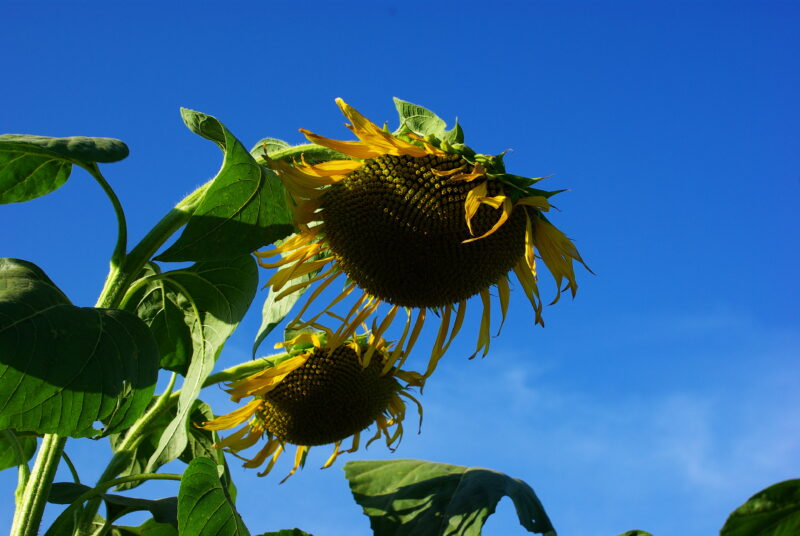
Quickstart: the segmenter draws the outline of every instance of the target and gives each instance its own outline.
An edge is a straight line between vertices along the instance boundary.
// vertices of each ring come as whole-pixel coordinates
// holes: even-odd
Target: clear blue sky
[[[424,391],[425,419],[422,434],[408,433],[394,456],[377,444],[349,459],[417,458],[496,469],[527,481],[538,493],[561,536],[612,535],[637,527],[661,536],[714,534],[734,507],[768,484],[800,476],[800,345],[798,219],[800,196],[799,4],[795,2],[433,2],[192,2],[176,3],[12,2],[0,1],[3,16],[0,132],[118,137],[132,148],[128,160],[102,167],[127,210],[132,242],[137,240],[179,199],[217,172],[219,149],[185,129],[177,110],[183,105],[218,117],[248,146],[266,135],[301,143],[300,126],[338,139],[348,134],[333,99],[340,96],[378,123],[397,124],[391,96],[423,104],[450,122],[458,116],[471,146],[488,154],[513,149],[506,161],[511,174],[552,176],[548,187],[571,189],[558,197],[554,221],[574,240],[597,276],[579,271],[579,297],[545,309],[546,329],[538,328],[519,288],[512,296],[511,316],[486,359],[469,361],[478,320],[474,315]],[[60,191],[29,203],[0,206],[0,255],[36,262],[79,305],[92,305],[100,289],[114,241],[113,213],[101,190],[78,170]],[[318,536],[368,535],[368,523],[351,497],[340,466],[319,472],[328,449],[318,449],[302,472],[283,485],[235,466],[239,510],[253,533],[298,526]],[[260,320],[261,291],[252,310],[222,354],[220,368],[246,359]],[[109,453],[106,441],[74,440],[67,445],[88,482],[98,475],[97,456]],[[524,534],[506,500],[484,530],[487,535]],[[15,471],[0,473],[0,526],[10,526]],[[231,409],[219,391],[203,396],[222,410]],[[148,488],[155,497],[176,493],[175,485]]]

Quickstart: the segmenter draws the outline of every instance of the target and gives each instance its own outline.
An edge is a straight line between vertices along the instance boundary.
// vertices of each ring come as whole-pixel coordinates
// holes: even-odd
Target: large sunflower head
[[[246,423],[242,428],[214,446],[236,453],[254,445],[264,437],[267,441],[252,459],[246,459],[245,467],[258,467],[270,460],[260,477],[269,472],[287,444],[297,445],[294,467],[287,478],[303,465],[310,446],[334,444],[333,453],[323,467],[329,467],[341,452],[340,447],[344,439],[353,438],[349,453],[358,449],[361,432],[374,423],[377,431],[367,444],[384,436],[390,448],[401,439],[406,408],[403,398],[416,402],[421,415],[421,406],[408,391],[409,386],[419,385],[420,374],[400,370],[389,363],[398,350],[392,350],[387,343],[368,334],[355,336],[339,345],[331,346],[332,333],[328,330],[321,332],[304,332],[279,345],[286,348],[287,354],[265,360],[263,371],[231,383],[227,391],[236,403],[247,396],[253,399],[237,410],[200,425],[205,430],[224,430]]]
[[[330,263],[332,268],[309,281],[323,280],[323,287],[343,272],[352,284],[345,287],[345,294],[358,287],[363,294],[360,304],[370,315],[381,301],[391,305],[390,316],[400,307],[420,310],[435,309],[444,319],[431,360],[433,366],[461,325],[467,298],[480,294],[485,309],[476,352],[489,350],[490,287],[497,286],[503,317],[507,309],[509,296],[508,274],[513,270],[534,308],[536,322],[543,325],[542,306],[537,286],[536,253],[552,273],[558,285],[555,303],[563,290],[577,291],[573,260],[584,263],[573,243],[543,216],[551,208],[548,199],[559,191],[546,191],[533,187],[542,177],[528,178],[506,173],[502,156],[481,155],[464,145],[460,126],[446,131],[444,122],[427,109],[396,99],[401,118],[400,128],[393,133],[372,123],[339,98],[337,104],[350,122],[347,126],[360,141],[337,141],[300,129],[312,143],[337,151],[349,158],[313,164],[266,159],[278,173],[294,201],[295,219],[303,232],[276,249],[257,254],[265,267],[279,268],[269,283],[278,291],[292,279],[319,270]],[[351,332],[365,318],[354,314],[344,334]],[[262,259],[281,253],[284,259],[270,264]],[[451,311],[455,320],[450,328]]]

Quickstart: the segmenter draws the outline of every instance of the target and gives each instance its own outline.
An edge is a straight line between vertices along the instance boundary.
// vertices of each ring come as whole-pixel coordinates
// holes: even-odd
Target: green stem
[[[177,373],[173,372],[171,376],[168,384],[164,391],[142,417],[137,420],[132,427],[127,430],[124,439],[116,448],[117,452],[130,451],[134,450],[145,436],[142,432],[168,407],[171,394],[177,379]],[[104,473],[99,480],[104,481],[109,476]]]
[[[10,536],[36,536],[38,531],[44,509],[62,452],[67,438],[53,434],[49,434],[44,436],[32,471],[20,498],[19,504],[13,520]]]
[[[98,306],[113,308],[118,307],[127,289],[139,274],[145,263],[149,261],[155,253],[181,226],[185,225],[200,203],[205,193],[213,181],[213,179],[187,196],[163,217],[127,255],[123,264],[117,269],[112,268],[108,276],[103,294],[107,298]]]
[[[62,453],[62,457],[67,465],[75,483],[80,484],[80,480],[79,475],[73,463],[70,458],[65,451]]]

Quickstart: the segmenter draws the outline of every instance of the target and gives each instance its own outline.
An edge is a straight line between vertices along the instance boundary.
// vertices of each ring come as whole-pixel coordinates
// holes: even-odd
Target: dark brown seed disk
[[[480,183],[480,178],[470,182],[456,182],[434,174],[432,170],[446,171],[465,165],[463,159],[457,155],[416,157],[385,155],[365,161],[363,166],[329,188],[321,198],[322,217],[326,238],[340,266],[350,278],[370,294],[392,304],[411,307],[438,307],[462,301],[494,284],[514,266],[524,254],[525,213],[523,208],[515,209],[506,223],[488,237],[466,244],[461,243],[471,237],[465,221],[464,203],[468,192]],[[480,236],[497,222],[502,210],[482,205],[471,221],[476,236]],[[500,183],[488,181],[488,195],[493,196],[503,193]]]
[[[375,353],[369,366],[363,369],[355,352],[349,347],[340,347],[329,354],[327,349],[316,349],[303,366],[291,372],[271,391],[263,396],[264,405],[258,414],[268,431],[281,440],[292,444],[313,446],[333,443],[351,436],[369,426],[386,408],[391,398],[401,387],[392,376],[381,376],[382,365],[379,355]]]

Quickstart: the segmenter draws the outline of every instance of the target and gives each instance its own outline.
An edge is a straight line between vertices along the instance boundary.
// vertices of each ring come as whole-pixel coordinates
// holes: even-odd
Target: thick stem
[[[22,493],[21,499],[13,520],[10,536],[36,536],[38,531],[44,509],[63,449],[67,438],[53,434],[45,435],[39,450],[34,466],[27,483]]]

